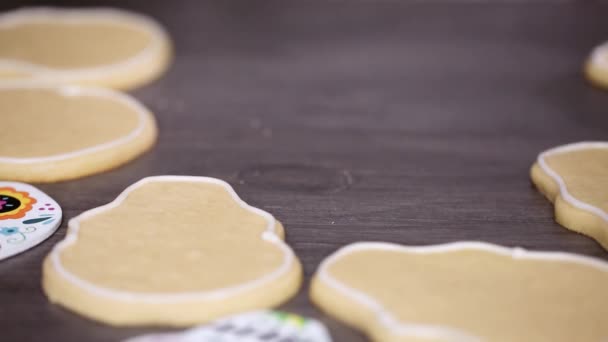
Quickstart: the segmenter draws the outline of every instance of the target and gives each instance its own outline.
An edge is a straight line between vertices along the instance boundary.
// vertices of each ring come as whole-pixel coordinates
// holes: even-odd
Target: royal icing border
[[[33,90],[37,89],[57,92],[60,96],[67,97],[86,96],[103,98],[118,102],[130,108],[136,113],[138,120],[137,126],[128,134],[116,139],[101,144],[83,148],[78,150],[42,157],[32,157],[24,158],[0,156],[0,163],[27,164],[61,161],[86,155],[113,148],[129,143],[143,133],[146,124],[148,120],[153,120],[153,116],[146,107],[145,107],[134,98],[127,94],[104,88],[85,86],[67,85],[59,86],[35,84],[28,82],[19,82],[11,84],[0,84],[0,91],[9,90],[31,89]]]
[[[591,60],[593,64],[605,70],[608,70],[608,42],[606,42],[594,48],[591,54]]]
[[[601,209],[590,204],[584,202],[576,198],[568,192],[566,183],[558,173],[549,167],[545,159],[546,157],[551,155],[574,151],[585,149],[608,149],[608,142],[578,142],[559,146],[545,151],[540,154],[537,159],[537,163],[544,172],[558,184],[561,198],[571,205],[579,209],[587,211],[597,215],[605,221],[608,222],[608,213]]]
[[[457,251],[470,249],[495,253],[500,255],[509,256],[514,259],[543,260],[556,260],[577,263],[597,268],[608,273],[608,263],[595,258],[562,252],[548,252],[528,251],[522,248],[510,248],[483,242],[469,241],[464,241],[428,246],[408,246],[391,243],[377,242],[361,242],[348,245],[340,249],[325,259],[321,264],[317,272],[317,279],[321,282],[363,306],[367,307],[375,316],[377,321],[391,332],[404,337],[435,339],[443,339],[447,341],[462,342],[482,342],[481,338],[451,327],[447,327],[438,325],[405,323],[401,322],[388,311],[377,301],[363,292],[350,287],[331,276],[327,269],[342,257],[355,251],[384,250],[408,253],[427,254]]]
[[[222,180],[209,177],[187,176],[153,176],[144,178],[128,187],[113,201],[105,205],[89,210],[70,220],[68,224],[68,232],[65,238],[56,245],[49,255],[52,266],[63,278],[90,293],[98,296],[121,301],[152,303],[161,303],[204,300],[210,301],[221,300],[262,286],[288,273],[295,261],[295,256],[293,252],[281,238],[275,232],[276,220],[271,214],[258,208],[251,206],[242,200],[228,183]],[[197,182],[208,183],[222,186],[241,207],[262,217],[267,221],[266,230],[261,234],[262,239],[277,246],[283,254],[283,263],[274,271],[264,276],[243,284],[211,291],[173,293],[175,294],[157,293],[139,293],[117,290],[105,287],[99,286],[80,278],[63,267],[60,256],[60,252],[78,241],[79,221],[119,206],[133,190],[145,184],[158,181],[181,182]]]
[[[162,54],[164,44],[169,41],[169,36],[161,25],[149,17],[128,11],[111,8],[98,7],[84,9],[47,7],[23,8],[0,14],[0,29],[4,27],[13,27],[24,23],[39,22],[60,22],[66,24],[76,24],[84,22],[89,23],[93,21],[112,23],[119,26],[126,26],[146,32],[151,38],[151,44],[135,55],[120,62],[96,67],[65,69],[54,68],[21,60],[5,58],[0,58],[0,67],[23,72],[32,76],[34,80],[53,80],[60,83],[65,83],[102,78],[107,78],[109,74],[120,74],[138,65],[142,65]]]

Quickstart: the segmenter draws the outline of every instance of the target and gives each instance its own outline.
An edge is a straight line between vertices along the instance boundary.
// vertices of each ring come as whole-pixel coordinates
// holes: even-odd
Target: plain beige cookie
[[[113,325],[191,325],[206,322],[227,315],[258,309],[274,307],[284,302],[297,292],[301,281],[301,265],[292,251],[283,240],[284,233],[281,224],[268,213],[245,204],[227,183],[214,178],[179,176],[160,176],[146,178],[129,187],[112,203],[90,210],[71,220],[66,238],[56,246],[45,260],[43,270],[43,288],[49,300],[90,318]]]
[[[594,49],[591,55],[587,61],[585,65],[585,72],[586,76],[590,81],[596,85],[604,88],[608,88],[608,43],[604,43],[606,44],[601,45]]]
[[[608,198],[608,143],[600,142],[582,142],[557,147],[541,153],[531,170],[531,177],[534,184],[554,205],[555,218],[558,223],[567,228],[591,237],[600,243],[604,248],[608,249]]]
[[[171,48],[169,39],[163,28],[153,20],[147,17],[121,10],[100,8],[94,9],[25,8],[0,14],[0,82],[12,79],[27,79],[31,81],[48,83],[95,85],[123,89],[131,89],[145,84],[157,78],[168,66],[171,54]]]
[[[584,341],[606,341],[608,337],[608,292],[608,263],[596,259],[558,252],[530,252],[520,249],[511,249],[478,242],[460,242],[450,244],[421,247],[412,247],[383,243],[359,243],[347,246],[327,258],[322,264],[313,279],[311,287],[311,297],[314,303],[331,315],[354,327],[361,329],[376,342],[418,342],[423,341],[464,342],[483,341],[487,342],[542,341],[561,342]]]
[[[9,86],[0,86],[0,179],[30,182],[50,182],[73,179],[112,169],[133,159],[151,147],[156,140],[157,130],[153,116],[145,107],[128,95],[105,89],[73,86],[52,87],[16,84]]]

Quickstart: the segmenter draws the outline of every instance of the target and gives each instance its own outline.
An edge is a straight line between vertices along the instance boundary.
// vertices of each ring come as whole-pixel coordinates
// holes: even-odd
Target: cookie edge
[[[554,216],[556,221],[564,227],[570,230],[587,236],[595,240],[604,248],[608,250],[608,213],[601,209],[578,199],[568,192],[566,183],[560,175],[547,164],[546,159],[549,156],[567,152],[571,152],[586,149],[608,149],[608,142],[594,141],[587,142],[578,142],[559,146],[552,148],[540,153],[530,171],[530,175],[533,183],[536,187],[548,200],[554,204]]]
[[[43,19],[60,22],[75,22],[95,20],[126,25],[147,33],[151,38],[151,44],[138,53],[120,62],[94,67],[67,69],[60,69],[26,61],[6,58],[0,58],[0,70],[12,71],[17,75],[17,79],[0,77],[0,83],[10,83],[14,81],[27,80],[32,83],[39,84],[74,84],[109,87],[115,89],[130,90],[146,84],[158,78],[169,66],[173,53],[172,43],[168,33],[157,21],[148,16],[122,9],[106,7],[81,8],[69,7],[65,8],[48,6],[36,6],[20,8],[0,14],[0,27],[17,25]]]
[[[130,95],[115,90],[97,87],[70,85],[59,86],[35,84],[28,82],[16,82],[9,84],[0,83],[0,91],[7,90],[41,90],[55,92],[60,96],[67,97],[89,96],[117,102],[128,107],[137,115],[138,122],[136,127],[129,133],[118,138],[100,144],[49,156],[21,158],[0,156],[0,173],[8,180],[25,182],[44,183],[75,179],[110,170],[120,166],[136,158],[151,148],[156,142],[158,131],[156,121],[152,113],[142,104]],[[82,158],[101,156],[108,162],[100,167],[101,162],[89,163],[83,162]],[[122,147],[129,147],[130,151],[111,153],[118,150]],[[103,155],[109,153],[113,155]]]
[[[584,72],[586,77],[592,84],[601,88],[608,89],[608,41],[594,48],[591,53],[585,64],[584,68]]]
[[[551,260],[574,262],[597,268],[608,273],[608,263],[600,259],[564,252],[551,252],[529,251],[519,247],[511,248],[483,242],[471,241],[456,242],[436,245],[420,246],[411,246],[380,242],[360,242],[344,246],[326,258],[321,264],[313,278],[309,294],[313,303],[327,313],[350,326],[363,331],[375,341],[402,341],[408,338],[437,341],[468,342],[481,342],[480,338],[464,331],[451,327],[422,324],[412,324],[401,322],[387,310],[377,301],[365,293],[352,288],[332,276],[328,269],[333,264],[348,254],[359,251],[378,250],[386,250],[407,253],[440,253],[464,250],[473,250],[490,252],[505,256],[509,256],[514,259]],[[336,295],[349,301],[337,308],[330,301],[337,301]]]

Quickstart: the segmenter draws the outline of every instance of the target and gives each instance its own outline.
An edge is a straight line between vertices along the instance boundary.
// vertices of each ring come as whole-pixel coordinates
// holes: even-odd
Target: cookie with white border
[[[596,85],[604,88],[608,88],[608,41],[593,50],[585,65],[585,72],[586,76],[590,81]]]
[[[390,342],[434,341],[457,342],[489,341],[493,342],[536,341],[569,342],[574,341],[605,341],[608,337],[608,295],[605,290],[608,286],[608,263],[597,259],[559,252],[535,252],[509,248],[478,242],[461,242],[431,246],[402,246],[393,243],[354,243],[341,249],[324,260],[313,279],[311,287],[311,297],[314,303],[331,315],[352,326],[362,330],[375,341]]]
[[[183,332],[154,334],[140,336],[124,341],[126,342],[231,342],[331,342],[332,340],[326,328],[321,322],[294,314],[277,311],[260,310],[220,319],[210,324],[190,329]]]
[[[182,326],[207,322],[228,315],[258,309],[270,308],[281,304],[297,292],[301,281],[301,265],[293,252],[283,240],[284,233],[282,225],[270,214],[244,203],[226,182],[214,178],[182,176],[158,176],[143,179],[129,187],[111,203],[88,211],[69,221],[67,237],[56,246],[45,260],[43,270],[43,288],[49,300],[92,319],[114,325],[147,325],[151,324]]]
[[[554,204],[554,213],[556,221],[561,225],[569,229],[591,237],[600,243],[604,248],[608,249],[608,186],[608,142],[580,142],[556,147],[543,152],[538,157],[531,170],[531,179],[539,191]]]
[[[145,16],[118,9],[100,8],[77,9],[71,8],[34,7],[21,9],[0,14],[0,82],[13,79],[28,79],[34,81],[67,84],[83,84],[125,89],[130,89],[147,83],[158,77],[167,67],[170,61],[171,49],[169,38],[164,29],[152,19]]]
[[[0,260],[7,258],[25,251],[37,245],[52,235],[57,229],[61,223],[62,217],[62,210],[56,201],[40,190],[30,185],[16,182],[0,182]]]
[[[49,182],[73,179],[97,173],[117,167],[135,158],[147,150],[154,144],[157,134],[156,124],[152,114],[141,104],[129,95],[107,89],[75,86],[41,86],[29,84],[0,85],[0,179],[30,182]]]

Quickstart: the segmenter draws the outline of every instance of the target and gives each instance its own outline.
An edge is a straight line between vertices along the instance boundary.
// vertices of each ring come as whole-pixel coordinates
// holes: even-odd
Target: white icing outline
[[[59,275],[76,286],[94,295],[121,301],[151,303],[162,303],[184,301],[197,301],[201,300],[212,301],[221,300],[228,297],[260,287],[279,278],[289,272],[295,259],[294,253],[278,235],[275,230],[276,220],[270,213],[249,205],[240,198],[229,184],[222,180],[208,177],[188,176],[154,176],[144,178],[128,187],[113,201],[105,205],[89,210],[70,220],[68,224],[68,232],[65,238],[56,245],[49,255],[52,265]],[[241,207],[262,217],[267,221],[266,230],[261,234],[261,239],[277,246],[283,254],[283,262],[276,270],[259,278],[242,284],[210,291],[173,293],[140,293],[113,289],[96,285],[75,275],[63,267],[60,256],[61,251],[76,243],[78,238],[78,232],[80,228],[79,221],[86,219],[119,206],[133,190],[148,183],[165,181],[174,182],[197,182],[208,183],[222,186]]]
[[[591,54],[591,58],[592,64],[593,64],[603,69],[608,71],[608,42],[606,42],[594,48]]]
[[[0,83],[0,91],[8,90],[35,89],[45,90],[55,92],[64,97],[74,97],[78,96],[103,98],[120,103],[130,108],[136,113],[138,121],[136,127],[128,134],[113,140],[108,141],[104,143],[84,148],[77,150],[44,157],[32,157],[24,158],[0,156],[0,163],[24,164],[54,162],[78,157],[117,147],[129,143],[143,133],[147,120],[154,120],[152,115],[147,108],[146,108],[134,98],[127,94],[104,88],[85,86],[67,85],[59,86],[35,84],[26,81],[9,84],[4,84]]]
[[[136,66],[145,64],[161,55],[164,46],[169,40],[168,35],[162,26],[152,19],[146,16],[119,9],[101,7],[84,9],[45,7],[27,7],[0,14],[0,29],[7,27],[13,27],[23,24],[45,22],[52,22],[70,25],[95,22],[110,23],[119,26],[126,26],[147,33],[151,39],[151,43],[140,52],[120,62],[100,66],[66,69],[52,67],[16,59],[0,58],[0,69],[6,68],[27,74],[34,80],[52,80],[59,83],[68,83],[103,78],[109,78],[123,73]]]
[[[571,205],[579,209],[587,211],[596,215],[608,223],[608,214],[603,210],[590,204],[584,202],[576,198],[568,192],[566,183],[558,173],[549,167],[545,159],[547,157],[551,155],[585,149],[608,149],[608,142],[579,142],[560,146],[547,150],[539,154],[537,161],[538,164],[543,171],[558,184],[559,190],[559,194],[561,198]]]
[[[26,191],[29,195],[36,194],[41,194],[43,198],[36,198],[38,205],[42,202],[48,202],[53,204],[58,209],[53,213],[57,216],[52,218],[56,219],[51,229],[43,229],[42,234],[37,234],[35,240],[32,236],[28,236],[27,245],[29,246],[20,250],[13,250],[9,253],[0,252],[0,261],[8,258],[28,251],[46,240],[57,231],[61,224],[63,217],[63,211],[60,205],[54,199],[44,192],[33,186],[25,183],[8,181],[0,181],[0,187],[10,187],[14,188],[18,191]],[[23,218],[15,219],[0,220],[0,225],[6,225],[2,222],[15,221],[21,221]],[[31,210],[35,210],[33,205]],[[23,225],[23,223],[19,223],[19,225]]]
[[[375,316],[376,320],[387,329],[393,333],[403,337],[408,337],[434,339],[440,339],[453,342],[481,342],[481,338],[455,328],[438,325],[427,324],[405,323],[401,322],[388,311],[383,308],[382,304],[363,292],[350,287],[330,275],[328,268],[342,257],[355,251],[384,250],[408,253],[427,254],[466,250],[469,249],[490,252],[521,260],[550,260],[571,262],[595,267],[604,272],[608,272],[608,263],[596,258],[561,252],[546,252],[528,251],[522,248],[509,248],[483,242],[469,241],[464,241],[428,246],[409,246],[380,242],[361,242],[348,245],[340,249],[325,259],[321,264],[317,273],[317,279],[335,290],[363,306],[367,307]]]

